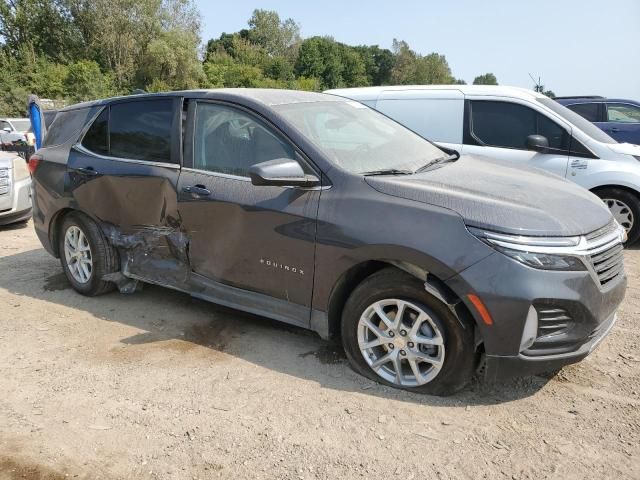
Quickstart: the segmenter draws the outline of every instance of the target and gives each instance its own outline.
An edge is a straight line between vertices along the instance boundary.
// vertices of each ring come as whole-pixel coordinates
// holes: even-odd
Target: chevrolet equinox
[[[554,175],[439,148],[407,128],[360,103],[324,94],[276,90],[223,89],[137,95],[74,105],[60,111],[29,165],[34,181],[34,225],[41,243],[59,260],[70,283],[80,294],[95,296],[117,288],[124,293],[134,292],[138,282],[156,283],[206,300],[314,330],[324,338],[339,335],[350,363],[357,372],[386,385],[443,396],[461,389],[478,369],[488,380],[552,370],[584,358],[611,330],[626,287],[623,259],[624,230],[595,195]]]

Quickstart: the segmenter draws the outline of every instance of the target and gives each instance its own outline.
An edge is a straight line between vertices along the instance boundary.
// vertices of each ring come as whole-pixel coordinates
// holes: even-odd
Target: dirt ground
[[[410,394],[374,384],[351,371],[338,348],[307,332],[190,298],[186,295],[150,285],[130,297],[116,293],[88,299],[73,292],[61,271],[59,263],[42,249],[30,225],[0,229],[0,480],[272,478],[284,479],[411,478],[525,479],[640,478],[640,249],[625,252],[630,285],[615,329],[591,356],[551,377],[528,377],[490,388],[475,384],[455,397],[440,398]]]

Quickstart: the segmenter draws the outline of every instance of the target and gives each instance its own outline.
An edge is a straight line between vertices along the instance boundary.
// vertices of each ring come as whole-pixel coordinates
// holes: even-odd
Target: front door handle
[[[182,189],[184,193],[188,193],[194,196],[199,197],[203,197],[210,196],[212,192],[203,185],[195,185],[193,186],[186,186]]]
[[[621,130],[617,127],[613,127],[612,129],[611,127],[611,132],[612,132],[616,133],[620,131]]]
[[[75,169],[79,172],[83,174],[93,176],[98,175],[98,173],[93,167],[89,166],[85,167],[82,167]]]

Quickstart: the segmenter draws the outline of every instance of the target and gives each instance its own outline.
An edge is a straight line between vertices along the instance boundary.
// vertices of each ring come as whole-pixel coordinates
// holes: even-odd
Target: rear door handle
[[[183,188],[183,192],[188,193],[194,196],[201,197],[203,197],[210,196],[212,192],[203,185],[195,185],[193,186],[186,186]]]
[[[613,127],[612,129],[611,127],[611,132],[612,132],[616,133],[620,131],[621,130],[617,127]]]
[[[98,173],[93,167],[89,166],[85,167],[82,167],[75,169],[79,172],[86,175],[90,175],[93,176],[98,175]]]

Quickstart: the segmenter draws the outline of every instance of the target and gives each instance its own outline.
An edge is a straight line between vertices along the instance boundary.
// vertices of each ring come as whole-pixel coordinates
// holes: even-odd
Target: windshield
[[[536,100],[546,106],[569,122],[569,123],[574,125],[590,137],[602,143],[617,143],[617,141],[612,138],[596,126],[578,114],[574,112],[550,98],[537,98]]]
[[[27,132],[31,125],[29,120],[11,120],[11,122],[17,132]]]
[[[333,161],[343,168],[354,173],[362,173],[381,170],[415,170],[435,159],[446,155],[443,151],[413,132],[369,107],[353,101],[322,101],[320,102],[287,104],[274,107],[276,111],[282,115]]]

